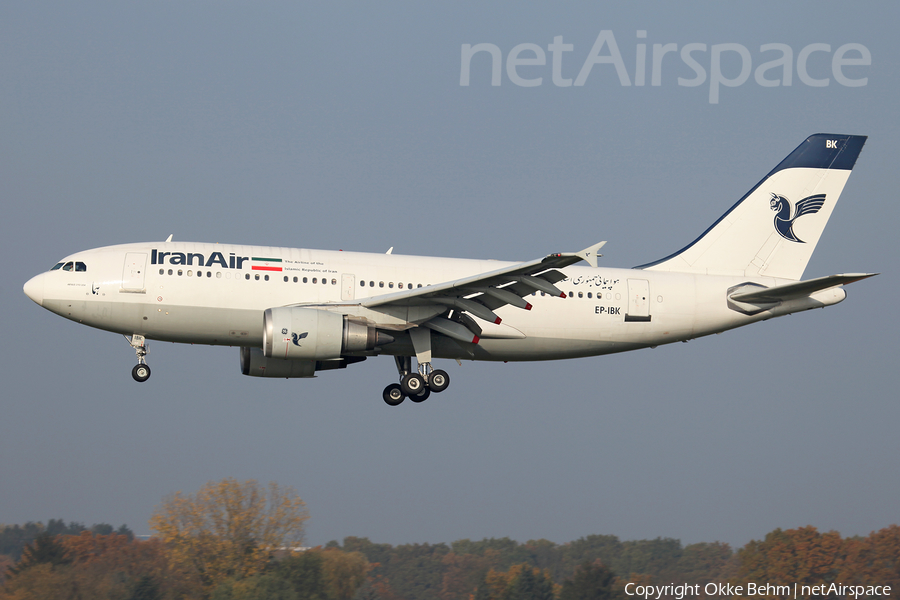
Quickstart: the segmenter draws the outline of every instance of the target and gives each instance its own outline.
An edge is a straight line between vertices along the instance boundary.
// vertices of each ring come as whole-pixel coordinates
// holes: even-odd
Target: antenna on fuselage
[[[393,246],[389,248],[386,253],[386,254],[391,255],[394,248]]]
[[[173,238],[173,234],[170,234],[165,241],[166,242],[171,242]]]

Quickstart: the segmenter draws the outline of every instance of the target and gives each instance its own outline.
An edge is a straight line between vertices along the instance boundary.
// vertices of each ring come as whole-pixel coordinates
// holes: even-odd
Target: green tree
[[[154,577],[147,575],[141,575],[132,586],[127,600],[162,600],[163,596],[159,584]]]
[[[211,600],[298,600],[298,596],[289,582],[272,573],[254,576],[239,580],[229,579],[220,583],[211,595]]]
[[[12,575],[17,575],[37,565],[45,564],[52,566],[69,565],[72,561],[65,548],[55,536],[45,532],[38,535],[33,544],[24,549],[21,560],[9,570]]]
[[[615,574],[598,560],[592,562],[585,562],[576,569],[572,577],[563,582],[560,600],[611,600],[621,598],[623,594],[616,587],[615,583],[616,579]]]
[[[553,583],[551,579],[544,573],[541,570],[533,568],[528,565],[522,565],[522,568],[516,577],[514,577],[510,583],[506,596],[507,600],[554,600]]]
[[[369,562],[361,552],[346,552],[334,549],[322,551],[322,572],[327,591],[329,600],[350,600],[366,580],[366,574],[369,569]]]
[[[328,592],[323,572],[323,566],[324,560],[321,551],[310,550],[305,552],[293,553],[278,563],[274,572],[281,578],[289,582],[300,600],[328,600]]]

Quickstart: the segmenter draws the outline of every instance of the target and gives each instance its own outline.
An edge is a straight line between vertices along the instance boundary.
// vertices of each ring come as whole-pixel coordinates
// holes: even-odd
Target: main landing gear
[[[417,372],[412,372],[411,365],[411,357],[394,357],[400,377],[400,383],[393,383],[384,388],[383,399],[389,406],[396,406],[402,403],[406,397],[417,403],[425,401],[432,392],[437,393],[444,391],[449,385],[449,375],[443,370],[434,370],[429,362],[418,363]]]
[[[132,376],[136,382],[144,382],[150,377],[151,373],[150,367],[146,363],[145,357],[148,353],[148,344],[143,336],[137,335],[132,335],[129,341],[130,345],[134,348],[138,359],[138,364],[132,370]]]

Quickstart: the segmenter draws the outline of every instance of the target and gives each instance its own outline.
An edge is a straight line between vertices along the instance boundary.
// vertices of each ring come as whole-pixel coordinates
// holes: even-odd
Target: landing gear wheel
[[[418,403],[424,402],[431,394],[431,390],[425,387],[423,391],[416,395],[413,395],[409,397],[413,402]]]
[[[132,371],[132,375],[135,381],[140,382],[144,382],[150,377],[151,371],[147,364],[139,364],[134,367]]]
[[[416,373],[409,373],[402,378],[400,386],[404,394],[411,397],[417,395],[425,389],[426,389],[425,380],[422,376]]]
[[[402,403],[406,397],[399,384],[393,383],[386,387],[383,392],[383,398],[386,404],[390,406],[396,406]]]
[[[428,386],[431,391],[437,393],[444,391],[449,386],[450,380],[448,373],[442,370],[433,370],[428,377]]]

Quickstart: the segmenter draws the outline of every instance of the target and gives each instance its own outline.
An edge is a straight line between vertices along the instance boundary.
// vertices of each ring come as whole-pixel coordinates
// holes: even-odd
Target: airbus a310
[[[303,378],[385,354],[394,357],[400,380],[385,387],[382,399],[393,407],[408,398],[417,403],[449,387],[449,374],[432,366],[432,360],[539,361],[603,355],[693,339],[776,317],[835,304],[845,299],[844,285],[874,275],[869,273],[843,274],[800,280],[865,142],[866,136],[818,134],[810,136],[690,245],[660,260],[630,269],[597,267],[602,241],[579,252],[555,253],[525,263],[462,259],[171,241],[118,245],[76,252],[24,284],[26,296],[53,313],[89,326],[125,335],[138,356],[132,378],[143,383],[151,375],[146,359],[148,340],[240,347],[241,373],[255,377]]]

